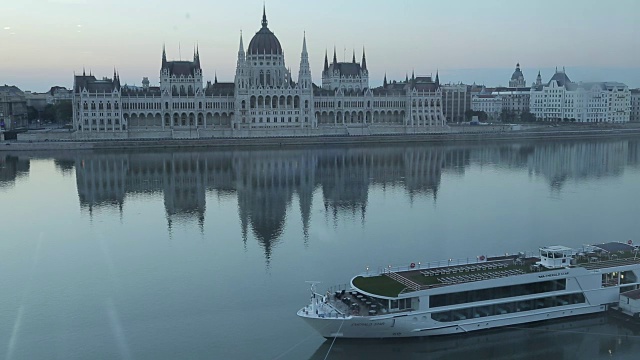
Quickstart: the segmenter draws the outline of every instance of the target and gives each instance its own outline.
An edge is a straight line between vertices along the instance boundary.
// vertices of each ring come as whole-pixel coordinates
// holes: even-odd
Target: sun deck
[[[630,245],[619,243],[610,243],[590,247],[585,252],[577,252],[564,267],[548,268],[539,265],[540,257],[517,255],[490,257],[482,262],[424,268],[419,264],[401,268],[385,268],[380,273],[373,275],[363,275],[356,277],[353,281],[354,286],[364,292],[376,295],[394,297],[404,293],[463,283],[516,276],[536,272],[553,270],[561,268],[582,267],[590,270],[640,264],[640,259],[637,249]],[[548,247],[543,250],[548,251],[555,247]]]

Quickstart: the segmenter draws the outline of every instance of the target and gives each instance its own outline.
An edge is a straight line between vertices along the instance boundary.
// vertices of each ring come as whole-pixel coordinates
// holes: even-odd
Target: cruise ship
[[[448,260],[426,263],[412,263],[402,266],[390,266],[363,273],[352,278],[349,286],[330,288],[324,295],[316,291],[317,284],[312,283],[310,303],[296,313],[325,338],[396,338],[430,336],[460,333],[607,311],[609,305],[619,302],[619,293],[640,288],[640,249],[630,241],[587,245],[575,249],[563,246],[548,246],[540,248],[538,253],[522,253]]]

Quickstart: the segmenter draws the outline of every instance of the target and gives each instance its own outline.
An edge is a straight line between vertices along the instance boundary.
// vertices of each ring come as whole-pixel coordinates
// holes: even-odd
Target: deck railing
[[[389,271],[384,274],[391,278],[397,281],[411,289],[415,291],[419,290],[421,285],[392,271]]]
[[[529,258],[536,257],[540,254],[536,252],[527,252],[525,253],[510,253],[499,255],[486,256],[482,255],[474,257],[455,259],[450,259],[423,263],[419,262],[412,263],[405,265],[390,265],[386,267],[380,267],[377,271],[368,271],[362,274],[362,276],[376,276],[385,274],[389,272],[397,273],[406,271],[425,270],[458,266],[467,265],[488,264],[510,260],[510,258],[522,257]]]

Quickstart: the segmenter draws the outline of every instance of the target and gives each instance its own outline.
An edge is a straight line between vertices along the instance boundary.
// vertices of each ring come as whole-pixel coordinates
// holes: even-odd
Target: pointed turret
[[[86,76],[85,68],[83,66],[83,76]]]
[[[302,54],[304,55],[308,55],[307,53],[306,36],[306,32],[303,32],[303,45]]]
[[[325,48],[325,52],[324,67],[323,72],[327,72],[329,68],[328,61],[328,54],[326,49]]]
[[[214,84],[217,84],[218,82],[217,76],[217,72],[216,70],[214,77]]]
[[[166,52],[165,46],[163,43],[162,58],[162,68],[166,68],[167,63]]]
[[[412,76],[411,80],[414,81],[415,81],[415,72],[416,71],[412,70]]]
[[[363,70],[367,70],[366,59],[365,49],[363,46],[363,50],[361,66]]]
[[[435,79],[435,83],[438,87],[440,83],[439,78],[439,71],[437,70]]]
[[[408,83],[409,82],[408,73],[406,73],[405,76],[405,83]]]
[[[298,83],[301,88],[306,89],[310,88],[312,83],[310,67],[308,56],[306,41],[306,31],[303,35],[303,43],[301,55],[300,66],[299,70]]]
[[[386,71],[385,73],[383,83],[383,87],[386,88],[388,84]]]
[[[263,4],[263,12],[262,23],[262,27],[265,28],[267,27],[268,23],[266,15],[266,4]]]
[[[195,61],[197,69],[201,69],[199,54],[199,47],[197,43],[196,46]]]
[[[355,50],[354,48],[353,52],[352,63],[356,64],[354,63],[356,63]]]
[[[333,61],[334,66],[336,64],[337,64],[336,48],[334,45]]]

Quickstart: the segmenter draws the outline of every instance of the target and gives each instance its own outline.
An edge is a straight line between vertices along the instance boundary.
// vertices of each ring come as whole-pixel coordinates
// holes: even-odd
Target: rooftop
[[[457,260],[449,260],[424,264],[419,263],[397,268],[385,268],[376,273],[358,276],[353,281],[353,285],[362,291],[375,295],[393,297],[409,292],[478,281],[515,276],[542,271],[558,270],[550,269],[535,265],[541,258],[530,255],[520,254]],[[570,252],[574,253],[575,264],[566,267],[582,267],[589,270],[640,264],[640,258],[634,246],[617,242],[588,246],[599,251],[577,251],[571,248],[563,246],[549,246],[539,249],[546,251]]]

